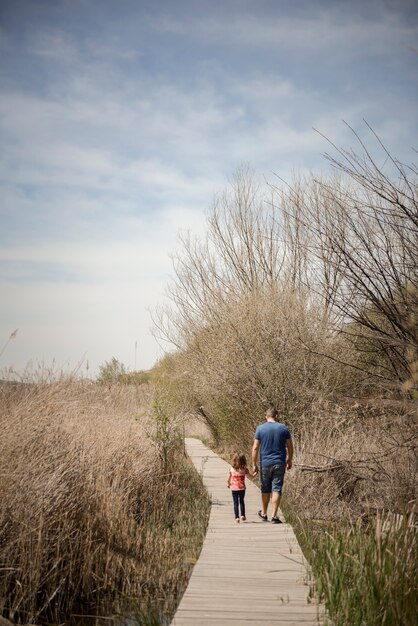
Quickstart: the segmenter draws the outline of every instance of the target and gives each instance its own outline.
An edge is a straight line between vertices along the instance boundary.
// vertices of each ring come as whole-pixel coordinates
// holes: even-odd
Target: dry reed
[[[364,626],[378,624],[385,626],[414,626],[417,618],[416,603],[417,569],[416,498],[418,459],[416,453],[416,432],[413,426],[413,406],[409,415],[392,413],[380,402],[375,401],[366,407],[356,404],[350,408],[329,404],[325,407],[313,407],[314,416],[304,420],[300,431],[296,436],[295,468],[287,474],[284,506],[287,516],[294,524],[316,577],[313,587],[325,602],[333,624],[337,626]]]
[[[298,502],[303,502],[303,516],[310,519],[345,520],[366,519],[379,510],[401,513],[408,511],[417,498],[418,459],[416,454],[417,436],[415,425],[416,409],[411,402],[409,412],[402,413],[389,410],[382,401],[375,400],[368,405],[340,406],[331,402],[313,405],[309,415],[302,416],[299,428],[294,432],[296,443],[295,466],[287,478],[289,495],[298,509]]]
[[[1,384],[0,389],[1,441],[0,464],[0,613],[19,623],[34,623],[38,620],[67,618],[73,611],[81,612],[86,604],[98,606],[105,602],[135,598],[135,604],[149,605],[154,612],[172,611],[187,569],[187,559],[192,558],[204,533],[206,496],[179,453],[173,447],[170,451],[170,471],[164,473],[152,436],[153,426],[146,418],[147,394],[142,387],[119,385],[108,387],[63,378],[52,384],[17,385]],[[203,508],[196,526],[190,524],[189,520],[199,506]]]

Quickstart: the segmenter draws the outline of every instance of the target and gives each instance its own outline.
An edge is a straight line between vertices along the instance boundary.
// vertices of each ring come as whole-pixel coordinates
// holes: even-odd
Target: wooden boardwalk
[[[197,470],[201,473],[203,481],[211,497],[212,505],[207,533],[199,559],[193,570],[189,583],[172,622],[172,626],[226,626],[230,625],[251,626],[311,626],[322,623],[319,606],[306,600],[310,588],[306,585],[306,563],[291,526],[287,524],[275,525],[261,521],[257,515],[261,501],[259,489],[248,480],[245,502],[248,522],[235,524],[231,494],[226,485],[229,469],[229,465],[197,439],[187,438],[186,449]]]

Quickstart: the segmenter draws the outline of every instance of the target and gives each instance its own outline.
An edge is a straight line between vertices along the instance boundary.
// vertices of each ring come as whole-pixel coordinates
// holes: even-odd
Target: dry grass
[[[402,513],[411,508],[417,497],[418,459],[417,454],[416,409],[411,402],[409,414],[391,411],[380,402],[376,401],[367,406],[341,406],[331,403],[321,406],[312,406],[311,415],[300,420],[300,428],[295,432],[296,444],[295,467],[287,477],[289,496],[295,504],[303,501],[304,517],[311,519],[354,520],[361,516],[365,519],[377,511],[388,511]]]
[[[66,379],[50,384],[0,385],[1,444],[0,466],[0,614],[21,623],[68,617],[72,611],[80,612],[88,604],[98,606],[104,602],[133,598],[154,613],[172,610],[188,569],[187,560],[193,559],[205,530],[207,499],[198,481],[172,444],[169,453],[169,472],[163,473],[161,461],[153,439],[154,426],[146,417],[149,394],[144,387],[114,385],[110,388]],[[189,524],[189,519],[200,508],[197,526]]]
[[[294,524],[312,567],[316,580],[314,587],[324,601],[335,626],[362,626],[369,624],[414,626],[416,622],[417,547],[416,516],[418,460],[416,450],[415,410],[399,414],[378,402],[365,406],[342,407],[331,404],[313,407],[313,416],[302,421],[303,426],[297,435],[295,466],[287,475],[284,507],[287,515]]]

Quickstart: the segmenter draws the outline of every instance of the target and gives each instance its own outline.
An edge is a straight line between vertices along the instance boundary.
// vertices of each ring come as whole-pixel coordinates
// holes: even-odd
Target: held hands
[[[287,461],[286,466],[287,470],[290,470],[292,467],[292,460],[290,459],[288,460]]]

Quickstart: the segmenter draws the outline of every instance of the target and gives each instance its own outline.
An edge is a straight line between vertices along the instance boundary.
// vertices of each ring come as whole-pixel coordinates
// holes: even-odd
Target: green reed
[[[312,590],[325,604],[329,618],[329,623],[338,626],[415,626],[418,621],[417,608],[417,534],[412,515],[399,516],[394,520],[393,515],[377,515],[367,526],[361,523],[353,524],[321,524],[299,519],[296,523],[296,530],[312,569]]]

